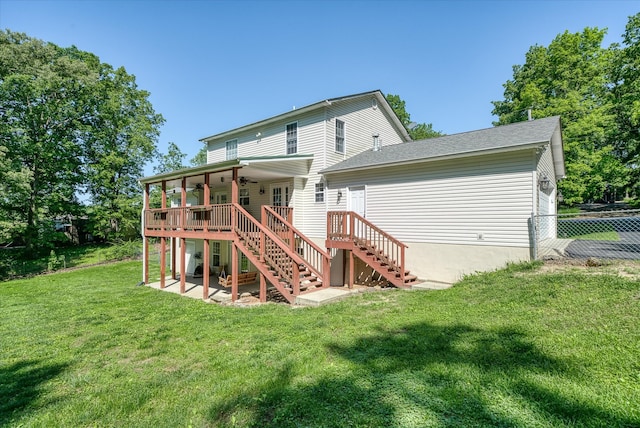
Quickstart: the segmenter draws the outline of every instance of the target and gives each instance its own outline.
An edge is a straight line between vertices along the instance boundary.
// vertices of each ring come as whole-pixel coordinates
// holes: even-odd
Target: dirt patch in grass
[[[529,275],[541,273],[553,273],[578,272],[595,275],[616,275],[633,280],[640,281],[640,261],[620,260],[615,261],[590,258],[585,260],[571,259],[560,259],[546,260],[542,266],[537,271],[523,273],[523,275]]]

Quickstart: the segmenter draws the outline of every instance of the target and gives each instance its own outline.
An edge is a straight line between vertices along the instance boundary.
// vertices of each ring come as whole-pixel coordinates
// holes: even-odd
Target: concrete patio
[[[379,287],[356,286],[352,289],[336,286],[315,291],[297,296],[295,304],[302,306],[319,306],[341,300],[351,295],[368,291],[379,290]],[[203,277],[186,276],[184,296],[209,302],[226,303],[231,303],[231,289],[219,285],[217,277],[213,275],[210,278],[209,293],[207,298],[203,300]],[[259,303],[257,296],[259,292],[259,280],[252,283],[239,286],[239,298],[238,303],[242,304],[251,303]],[[165,288],[161,289],[159,280],[146,285],[152,288],[180,295],[180,279],[165,278]],[[450,288],[451,284],[428,282],[424,282],[413,285],[411,290],[439,290]]]

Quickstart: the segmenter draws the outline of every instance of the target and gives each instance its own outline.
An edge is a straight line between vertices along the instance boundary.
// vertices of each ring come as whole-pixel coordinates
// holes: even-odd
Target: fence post
[[[533,260],[537,260],[538,258],[538,253],[537,249],[538,245],[537,240],[537,227],[535,215],[532,211],[530,221],[531,226],[532,244],[532,252],[533,252],[532,256]]]

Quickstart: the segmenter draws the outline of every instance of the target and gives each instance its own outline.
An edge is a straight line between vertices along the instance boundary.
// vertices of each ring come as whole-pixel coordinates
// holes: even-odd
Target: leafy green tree
[[[183,163],[186,156],[175,143],[169,141],[168,146],[167,153],[161,156],[157,165],[153,167],[154,174],[160,174],[170,172],[188,167]]]
[[[25,166],[13,171],[12,167],[13,161],[7,157],[8,148],[0,145],[0,243],[6,244],[11,243],[14,238],[24,234],[27,226],[25,217],[21,215],[20,208],[25,200],[29,198],[31,187],[31,173]]]
[[[623,37],[623,46],[616,45],[612,48],[616,55],[612,68],[612,94],[614,106],[615,124],[611,137],[616,154],[627,167],[630,175],[630,184],[636,195],[640,194],[640,133],[640,13],[629,17]]]
[[[609,135],[614,122],[613,104],[609,95],[609,65],[615,56],[612,51],[601,46],[606,31],[595,28],[587,28],[580,33],[565,32],[557,36],[548,47],[534,45],[527,51],[525,64],[513,66],[513,79],[505,83],[504,100],[493,102],[494,108],[492,113],[498,116],[497,125],[527,120],[527,110],[531,109],[532,117],[537,118],[560,115],[562,119],[567,177],[559,185],[566,203],[572,204],[601,198],[608,185],[618,187],[624,186],[627,180],[625,168],[615,153]]]
[[[75,196],[79,190],[87,191],[94,205],[95,223],[98,227],[93,234],[114,240],[132,234],[139,227],[140,191],[137,179],[142,173],[144,165],[156,153],[155,142],[162,117],[154,112],[148,100],[148,93],[137,88],[134,77],[121,68],[114,70],[110,65],[101,63],[96,55],[73,48],[63,48],[12,31],[0,31],[0,146],[4,147],[5,176],[13,177],[2,184],[10,197],[5,197],[0,208],[0,221],[11,221],[17,225],[8,235],[26,245],[28,252],[47,244],[47,225],[58,215],[83,213],[83,208]]]
[[[196,166],[203,165],[207,163],[207,147],[205,144],[198,152],[190,161],[191,166]]]
[[[10,219],[21,225],[12,235],[26,245],[27,251],[32,252],[38,241],[42,221],[66,213],[78,212],[79,206],[74,193],[83,179],[81,171],[83,146],[82,136],[79,131],[83,117],[88,113],[86,102],[89,98],[91,83],[98,76],[85,63],[65,55],[63,50],[54,45],[31,39],[23,34],[0,31],[0,144],[6,148],[6,161],[11,173],[21,175],[27,183],[5,182],[6,192],[16,194],[10,197],[13,207]],[[25,185],[28,189],[25,195]]]
[[[434,130],[431,123],[428,124],[424,123],[418,124],[411,122],[410,114],[406,110],[406,105],[405,101],[401,99],[399,95],[387,94],[385,97],[387,101],[403,125],[407,130],[410,136],[414,140],[418,140],[437,137],[445,134]]]
[[[156,141],[159,134],[159,127],[164,121],[162,117],[155,113],[148,99],[149,93],[137,88],[134,76],[127,73],[124,68],[113,69],[109,64],[99,64],[99,79],[96,83],[92,100],[93,116],[85,131],[86,169],[87,188],[94,206],[93,214],[94,234],[108,240],[131,239],[139,234],[139,215],[141,207],[140,188],[137,180],[143,173],[144,165],[153,159],[157,154]]]
[[[175,143],[169,141],[168,146],[167,153],[160,156],[158,163],[153,169],[155,174],[161,174],[174,171],[188,167],[183,163],[186,156]],[[149,197],[150,197],[149,204],[151,208],[160,208],[162,200],[160,185],[151,186]]]

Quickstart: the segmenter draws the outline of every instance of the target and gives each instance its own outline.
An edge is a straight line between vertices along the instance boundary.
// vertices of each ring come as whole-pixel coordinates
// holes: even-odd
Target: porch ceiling
[[[198,185],[204,183],[204,173],[210,173],[210,184],[230,183],[232,179],[233,168],[239,168],[238,175],[250,181],[260,182],[307,175],[313,159],[313,155],[291,155],[278,157],[262,157],[240,158],[236,160],[184,169],[165,174],[144,178],[139,181],[144,184],[160,184],[164,179],[168,189],[181,186],[182,178],[186,176],[187,188],[194,188]]]

